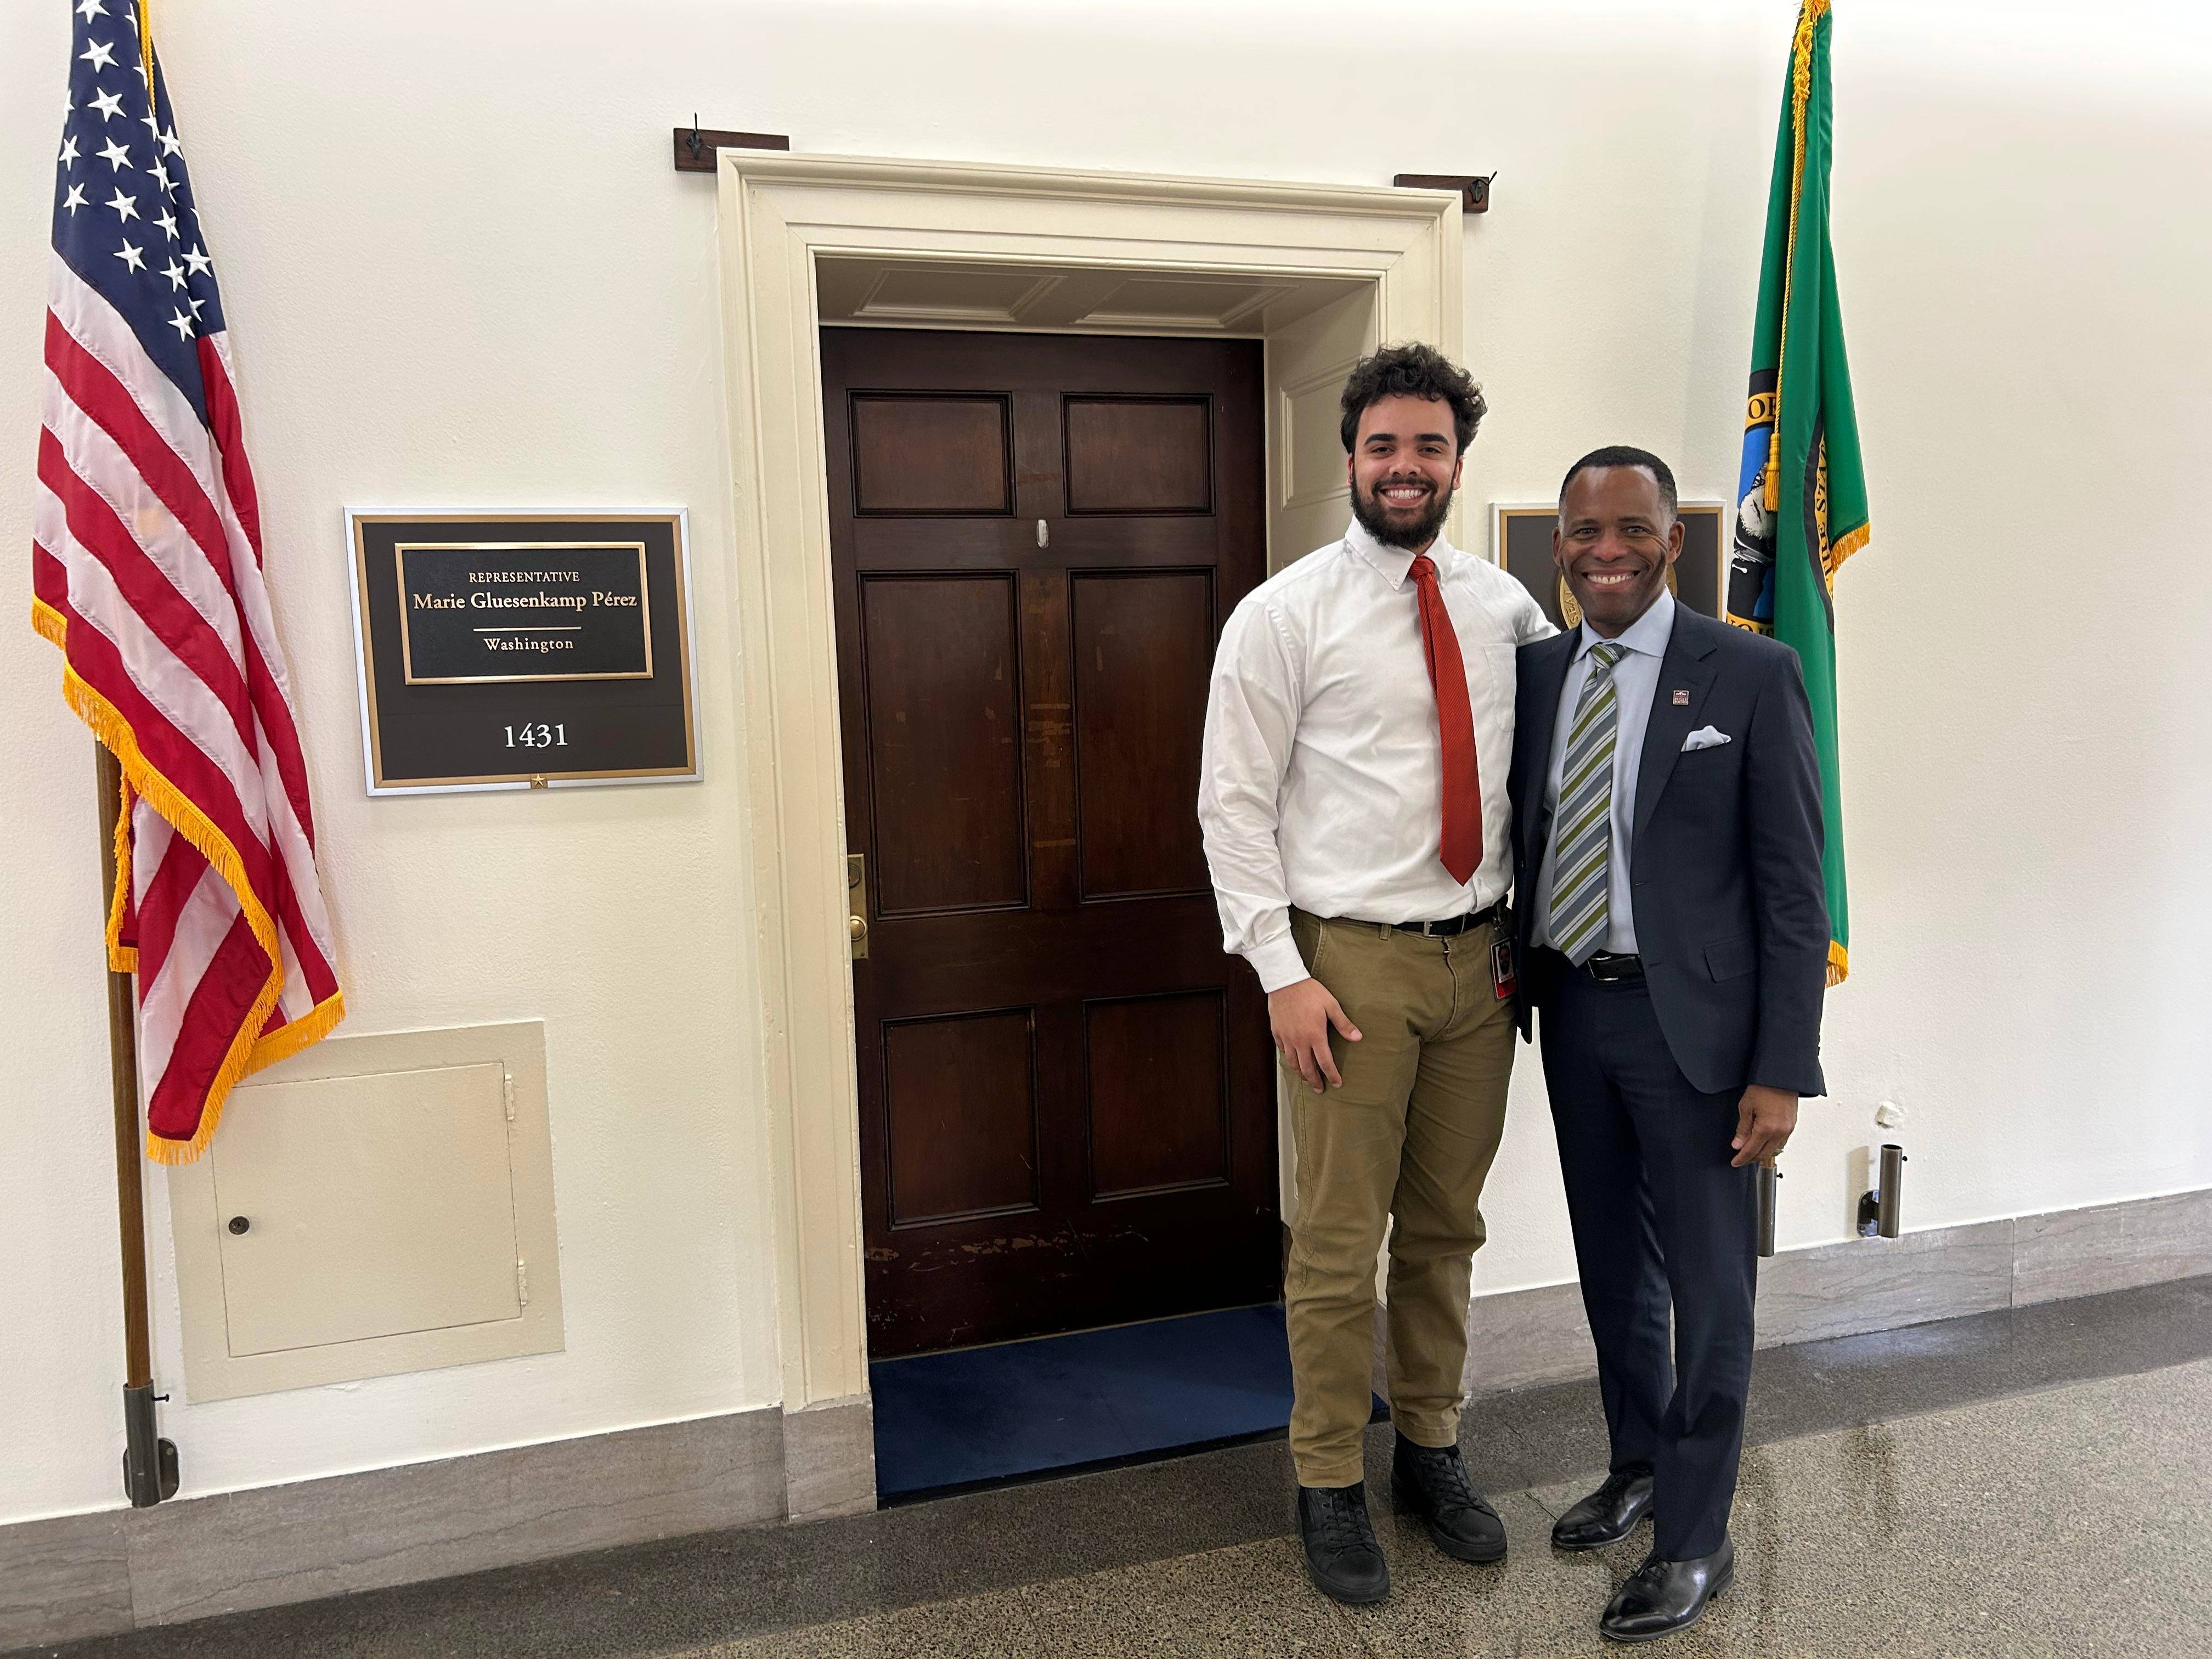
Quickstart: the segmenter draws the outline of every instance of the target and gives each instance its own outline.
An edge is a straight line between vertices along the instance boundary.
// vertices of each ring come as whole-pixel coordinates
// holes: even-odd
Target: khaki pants
[[[1290,1072],[1297,1201],[1285,1293],[1295,1392],[1289,1442],[1301,1486],[1345,1486],[1364,1479],[1363,1430],[1370,1419],[1376,1261],[1389,1229],[1387,1372],[1393,1419],[1407,1437],[1427,1447],[1455,1443],[1467,1349],[1472,1257],[1486,1237],[1478,1200],[1502,1134],[1515,1037],[1512,1002],[1496,997],[1491,971],[1492,929],[1486,926],[1451,939],[1422,937],[1372,923],[1321,920],[1293,911],[1293,935],[1313,975],[1335,996],[1364,1039],[1353,1043],[1332,1034],[1332,1050],[1343,1085],[1317,1095]]]

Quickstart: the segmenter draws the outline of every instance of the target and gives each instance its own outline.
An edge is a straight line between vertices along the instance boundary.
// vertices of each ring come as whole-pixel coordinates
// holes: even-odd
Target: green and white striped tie
[[[1579,696],[1567,744],[1555,817],[1557,854],[1550,908],[1550,933],[1555,947],[1578,967],[1599,949],[1608,932],[1608,872],[1619,703],[1612,671],[1626,648],[1610,641],[1594,646],[1590,653],[1592,664]]]

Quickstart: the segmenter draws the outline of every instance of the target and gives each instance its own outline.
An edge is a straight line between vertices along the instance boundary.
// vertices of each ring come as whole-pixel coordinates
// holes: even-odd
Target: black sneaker
[[[1353,1604],[1374,1603],[1386,1596],[1389,1589],[1388,1569],[1366,1510],[1364,1481],[1346,1487],[1298,1487],[1297,1500],[1297,1517],[1308,1569],[1316,1586],[1335,1601]]]
[[[1502,1519],[1473,1485],[1457,1445],[1431,1449],[1412,1442],[1401,1432],[1396,1437],[1393,1462],[1393,1491],[1399,1509],[1423,1516],[1437,1547],[1459,1560],[1487,1564],[1504,1559],[1508,1545]]]

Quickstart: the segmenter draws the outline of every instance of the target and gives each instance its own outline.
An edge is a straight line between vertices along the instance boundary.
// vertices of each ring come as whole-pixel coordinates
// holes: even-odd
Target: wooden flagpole
[[[174,1494],[179,1483],[175,1444],[159,1437],[156,1409],[152,1379],[143,1194],[143,1169],[132,975],[112,970],[107,972],[107,1003],[126,1357],[124,1490],[134,1507],[149,1507]],[[118,762],[105,745],[95,742],[102,873],[102,939],[117,878],[116,840],[124,787]]]
[[[176,1446],[159,1435],[155,1395],[153,1388],[143,1194],[143,1146],[140,1119],[140,1084],[136,1046],[134,975],[115,971],[111,961],[107,975],[108,1018],[125,1346],[124,1486],[133,1507],[149,1507],[175,1494],[180,1480]],[[117,833],[124,799],[120,763],[104,744],[95,743],[100,843],[103,948],[117,882]],[[149,110],[159,131],[149,0],[137,0],[140,57]]]

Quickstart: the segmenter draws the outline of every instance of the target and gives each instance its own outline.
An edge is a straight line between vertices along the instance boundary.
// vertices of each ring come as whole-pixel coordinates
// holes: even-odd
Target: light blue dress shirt
[[[1638,951],[1630,882],[1632,822],[1641,754],[1660,671],[1674,620],[1675,599],[1663,587],[1652,606],[1614,641],[1626,649],[1612,670],[1618,707],[1607,876],[1608,925],[1602,949],[1612,953],[1633,954]],[[1533,937],[1538,944],[1551,945],[1550,908],[1558,848],[1557,807],[1565,755],[1576,708],[1590,672],[1589,652],[1601,640],[1584,621],[1560,694],[1545,798],[1553,822],[1536,885],[1540,897]]]

